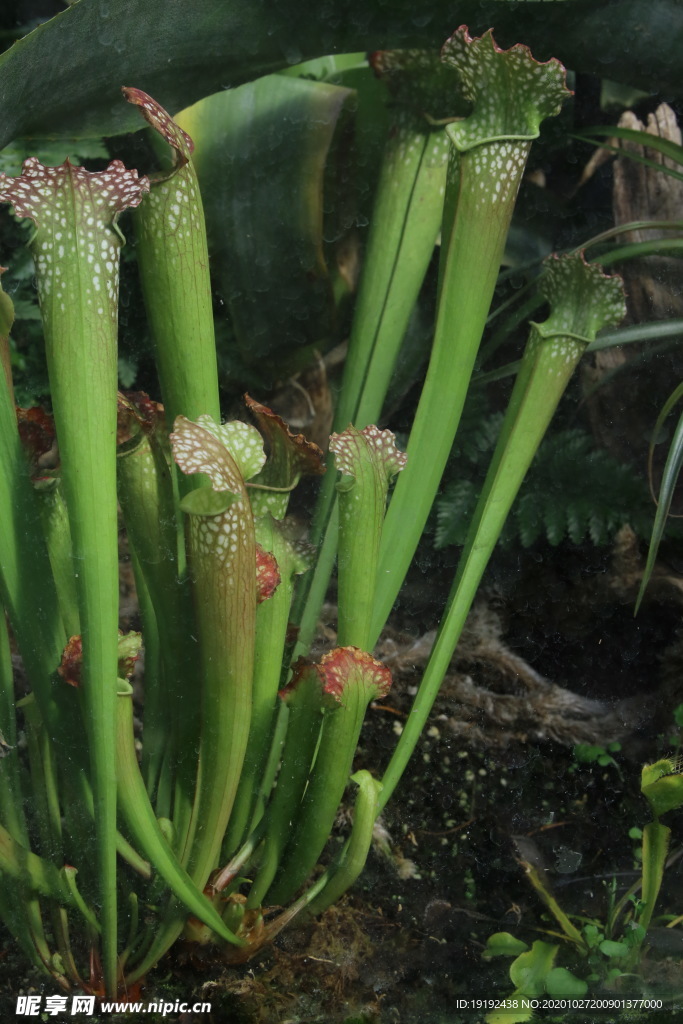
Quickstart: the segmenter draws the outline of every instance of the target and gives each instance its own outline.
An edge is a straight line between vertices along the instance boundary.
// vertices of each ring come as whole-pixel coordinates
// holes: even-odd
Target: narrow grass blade
[[[580,133],[575,136],[578,140],[593,143],[593,137],[610,139],[614,138],[636,143],[644,148],[659,152],[666,158],[681,166],[681,171],[677,171],[664,162],[659,163],[634,152],[630,149],[609,144],[601,143],[601,148],[612,150],[620,156],[649,166],[656,170],[674,177],[683,180],[683,146],[672,141],[645,131],[630,129],[618,126],[589,126],[581,129]]]
[[[644,906],[638,920],[638,924],[647,931],[652,919],[663,878],[671,834],[671,829],[657,822],[649,822],[643,830],[642,863],[642,898]]]
[[[635,605],[634,614],[638,612],[655,565],[659,548],[683,462],[683,412],[675,428],[663,472],[657,502],[657,507],[645,566]],[[657,437],[666,418],[673,407],[683,396],[683,385],[679,385],[666,403],[658,418],[652,436]],[[652,459],[652,445],[649,458]]]

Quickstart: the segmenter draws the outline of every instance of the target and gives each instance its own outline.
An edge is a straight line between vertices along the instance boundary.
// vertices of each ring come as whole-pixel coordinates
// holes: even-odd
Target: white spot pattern
[[[216,568],[224,570],[239,553],[247,553],[249,546],[249,533],[247,527],[251,525],[251,512],[242,476],[234,459],[223,443],[204,427],[179,415],[175,421],[174,430],[170,437],[174,458],[181,470],[186,474],[203,473],[208,477],[214,491],[229,491],[238,497],[225,512],[213,516],[189,515],[193,548],[201,555],[216,561]]]
[[[176,152],[179,165],[185,164],[189,160],[194,148],[194,143],[190,136],[180,128],[163,107],[149,95],[137,88],[123,87],[122,92],[127,101],[139,107],[141,112],[150,125],[155,129]]]
[[[260,472],[266,461],[262,438],[258,430],[251,425],[240,421],[232,421],[218,425],[208,414],[198,417],[197,423],[210,433],[224,445],[238,466],[244,480],[248,480]]]
[[[598,331],[606,327],[618,324],[626,314],[623,281],[618,275],[606,275],[598,263],[587,264],[582,252],[558,256],[551,256],[544,262],[544,273],[541,279],[540,288],[544,298],[551,304],[551,314],[544,324],[539,325],[539,329],[544,336],[570,334],[584,339],[587,343],[593,341]]]
[[[565,98],[571,95],[565,84],[565,70],[558,60],[552,59],[544,63],[537,63],[526,46],[516,45],[505,51],[496,46],[491,29],[479,38],[471,38],[466,26],[461,26],[445,44],[442,50],[442,59],[458,72],[463,94],[473,104],[473,111],[465,120],[448,125],[449,136],[460,151],[465,151],[486,142],[505,138],[530,139],[537,137],[541,121],[558,113]]]
[[[407,455],[396,448],[394,434],[389,430],[381,430],[372,424],[359,431],[352,425],[340,434],[331,434],[329,448],[334,454],[337,468],[344,474],[355,478],[359,471],[359,460],[370,458],[377,469],[389,478],[402,470],[407,462]]]
[[[35,157],[24,161],[22,176],[12,179],[0,173],[0,201],[12,203],[17,216],[31,218],[38,228],[32,244],[40,301],[53,294],[63,313],[66,309],[64,302],[85,301],[86,306],[93,306],[94,292],[103,293],[107,300],[106,315],[115,322],[117,315],[116,303],[118,292],[118,251],[122,241],[113,228],[118,214],[128,208],[137,206],[149,188],[148,178],[138,178],[137,170],[127,170],[121,161],[113,160],[104,171],[90,172],[67,161],[59,167],[45,167]],[[83,295],[77,297],[68,268],[75,267],[81,271],[87,266],[90,270],[84,286],[82,277],[76,282]],[[100,316],[105,314],[105,305],[100,297],[96,310]],[[104,274],[99,259],[104,261]]]

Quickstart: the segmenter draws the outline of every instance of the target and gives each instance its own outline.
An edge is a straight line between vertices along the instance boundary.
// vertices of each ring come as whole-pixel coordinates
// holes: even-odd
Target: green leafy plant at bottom
[[[621,770],[613,755],[621,750],[621,744],[615,741],[604,747],[598,744],[578,744],[574,746],[573,753],[576,764],[569,767],[569,771],[576,771],[579,765],[588,765],[595,764],[601,767],[613,766],[621,778]]]
[[[605,921],[568,916],[554,897],[542,872],[525,859],[520,862],[529,881],[561,930],[547,933],[563,939],[563,945],[536,939],[531,947],[508,932],[494,933],[487,941],[484,957],[515,956],[509,972],[515,990],[508,1001],[501,999],[501,1007],[486,1015],[487,1024],[515,1024],[533,1019],[534,1010],[528,1001],[543,995],[559,998],[579,998],[597,987],[615,993],[633,991],[634,986],[640,986],[638,994],[647,986],[646,980],[639,977],[639,966],[647,948],[647,935],[664,874],[671,830],[659,821],[660,815],[683,806],[683,775],[681,761],[665,758],[651,765],[643,766],[640,789],[649,803],[654,819],[639,833],[643,840],[641,878],[620,900],[615,901],[615,883],[608,888],[609,906]],[[572,970],[555,964],[561,950],[568,952]],[[628,834],[632,839],[636,830],[632,829]]]

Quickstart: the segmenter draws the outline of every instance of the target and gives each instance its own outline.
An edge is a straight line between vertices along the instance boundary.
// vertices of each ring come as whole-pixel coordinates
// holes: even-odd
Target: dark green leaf
[[[516,956],[528,950],[528,945],[508,932],[499,932],[488,937],[485,951],[483,955],[488,958],[494,956]]]
[[[353,94],[350,89],[274,74],[230,92],[217,93],[180,114],[177,120],[195,141],[194,162],[198,174],[218,289],[230,309],[234,329],[244,362],[257,365],[264,376],[278,376],[278,363],[290,358],[292,348],[322,344],[332,328],[332,290],[323,247],[323,235],[338,232],[324,221],[325,200],[324,179],[333,136],[342,110]],[[267,359],[268,374],[264,374],[263,361]]]
[[[0,93],[4,97],[0,146],[21,134],[58,132],[98,135],[137,129],[133,113],[120,100],[118,91],[121,84],[142,87],[173,113],[202,97],[307,58],[328,53],[405,46],[440,46],[455,26],[450,0],[425,0],[416,18],[414,0],[338,0],[334,7],[286,2],[271,4],[247,0],[88,0],[75,4],[14,45],[0,60]],[[680,54],[683,49],[683,8],[677,0],[651,0],[644,18],[642,0],[576,0],[572,3],[552,3],[552,18],[547,3],[506,4],[491,0],[460,0],[456,18],[478,33],[495,24],[499,45],[508,46],[521,40],[545,58],[554,55],[576,70],[601,74],[607,65],[613,78],[646,88],[681,94]]]
[[[86,159],[108,160],[109,154],[101,139],[76,139],[72,138],[48,139],[31,137],[33,138],[18,140],[5,147],[0,154],[0,172],[13,176],[20,176],[23,162],[29,156],[36,156],[44,165],[53,166],[61,165],[68,157],[73,164],[79,164]]]
[[[606,957],[620,957],[626,955],[629,951],[629,946],[625,943],[608,940],[603,940],[599,945],[600,950]]]
[[[221,515],[237,500],[239,496],[227,491],[216,491],[208,485],[193,490],[184,496],[180,503],[181,510],[186,513],[207,516]]]
[[[546,977],[546,990],[549,995],[560,998],[565,997],[581,997],[587,992],[588,986],[586,982],[578,978],[565,968],[561,967],[556,967],[549,971]]]
[[[683,166],[683,146],[663,137],[644,131],[615,126],[592,126],[581,129],[583,135],[594,136],[606,138],[618,138],[638,144],[643,147],[659,152],[664,156]],[[629,157],[633,155],[629,149],[621,149],[623,155]],[[659,165],[655,165],[658,170],[667,171],[666,167]]]
[[[546,977],[552,968],[559,946],[536,940],[533,944],[531,950],[518,956],[511,966],[510,971],[510,976],[513,983],[525,996],[536,997],[542,994],[545,990]]]

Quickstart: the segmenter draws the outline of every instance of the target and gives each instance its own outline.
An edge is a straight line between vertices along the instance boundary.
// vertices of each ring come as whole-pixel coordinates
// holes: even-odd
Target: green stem
[[[196,779],[196,751],[199,733],[199,716],[196,698],[197,678],[197,648],[194,639],[194,617],[188,580],[179,579],[179,562],[176,541],[175,501],[169,464],[170,454],[161,410],[149,401],[136,405],[120,400],[121,416],[131,437],[118,446],[118,492],[131,547],[144,580],[141,590],[141,603],[150,635],[153,628],[158,634],[159,668],[156,680],[153,673],[145,677],[145,729],[149,718],[149,734],[145,731],[144,760],[150,771],[147,782],[151,793],[157,784],[164,759],[169,767],[164,780],[164,803],[159,805],[160,814],[172,816],[178,836],[186,836]]]
[[[28,847],[28,835],[23,805],[17,745],[16,713],[14,699],[14,681],[8,632],[4,612],[0,605],[0,736],[5,747],[4,755],[0,760],[0,820],[15,840]]]
[[[671,834],[671,830],[657,821],[648,823],[643,831],[643,847],[642,892],[644,906],[638,920],[638,924],[647,932],[650,925],[661,886],[664,872]]]
[[[237,937],[226,928],[214,907],[195,886],[187,873],[180,865],[167,842],[152,809],[138,766],[134,743],[132,689],[128,687],[118,693],[117,700],[117,739],[118,799],[123,816],[132,835],[177,897],[191,913],[197,916],[225,941],[239,944]]]
[[[352,423],[359,429],[378,421],[400,347],[432,257],[441,224],[449,145],[444,129],[431,126],[423,111],[438,111],[447,104],[451,113],[460,113],[461,100],[453,94],[452,83],[444,81],[445,67],[430,54],[379,52],[372,57],[375,72],[387,77],[396,113],[387,135],[358,298],[333,428],[339,433]],[[331,576],[336,551],[338,518],[333,475],[328,472],[319,496],[312,529],[312,542],[323,545],[313,574],[306,579],[296,602],[295,621],[300,620],[298,651],[308,650]]]
[[[352,886],[363,871],[371,845],[375,822],[378,815],[378,797],[381,790],[381,783],[373,778],[368,771],[362,770],[351,776],[351,781],[359,786],[354,807],[353,824],[351,835],[340,856],[337,866],[326,885],[308,905],[308,911],[314,915],[320,914],[329,906],[334,903]]]
[[[380,544],[390,480],[405,467],[406,457],[394,446],[394,435],[389,431],[379,431],[375,426],[368,426],[362,432],[351,426],[341,434],[332,435],[329,446],[341,475],[337,488],[339,493],[338,620],[337,642],[340,646],[353,645],[364,650],[370,647],[370,631],[376,591]]]
[[[256,603],[256,562],[253,518],[244,482],[262,469],[265,458],[261,440],[255,428],[236,422],[219,426],[206,416],[197,425],[179,416],[171,436],[174,458],[184,474],[202,473],[210,483],[188,491],[182,505],[188,513],[188,551],[200,652],[201,704],[201,725],[197,787],[187,834],[178,838],[181,860],[198,889],[203,889],[218,857],[235,796],[248,738],[253,668]],[[182,931],[186,914],[176,901],[171,901],[153,940],[130,978],[142,977]]]
[[[258,815],[257,801],[268,752],[271,746],[278,707],[278,692],[291,605],[295,573],[301,572],[305,565],[283,533],[279,523],[267,514],[256,522],[256,534],[258,543],[275,557],[280,576],[280,582],[274,594],[257,606],[254,672],[252,694],[252,711],[249,738],[234,807],[224,845],[223,854],[229,856],[241,846],[247,833],[256,823]]]
[[[14,406],[4,373],[0,375],[0,520],[3,524],[0,533],[0,597],[5,609],[30,682],[40,704],[43,718],[50,726],[51,734],[58,733],[58,714],[51,678],[59,664],[66,639],[60,613],[58,600],[40,520],[38,500],[31,483],[27,461],[19,437]]]
[[[172,438],[175,459],[184,473],[206,473],[212,485],[189,495],[211,502],[211,495],[227,495],[228,508],[214,515],[195,512],[189,515],[188,557],[191,574],[201,663],[201,725],[198,781],[185,855],[189,873],[202,889],[217,860],[237,789],[249,734],[256,612],[256,561],[254,523],[244,481],[262,467],[264,456],[260,437],[254,428],[237,422],[218,427],[207,417],[201,417],[201,426],[178,416]]]
[[[116,418],[118,265],[121,237],[113,225],[120,211],[138,204],[149,185],[115,161],[104,171],[92,174],[67,162],[60,168],[44,168],[36,159],[26,161],[21,179],[0,179],[0,200],[12,203],[17,215],[32,217],[37,227],[32,241],[54,415],[62,463],[62,479],[71,529],[83,644],[82,706],[89,747],[95,809],[98,870],[102,911],[103,970],[106,992],[114,998],[117,988],[115,696],[118,614],[118,532],[116,504]]]
[[[432,355],[408,444],[408,464],[397,483],[386,518],[381,547],[376,606],[371,631],[372,643],[376,640],[396,598],[429,515],[457,429],[497,279],[508,230],[531,142],[538,134],[541,120],[558,112],[565,95],[564,70],[556,60],[539,65],[523,46],[500,51],[489,32],[480,39],[471,39],[463,26],[443,47],[443,59],[452,64],[460,77],[464,95],[475,107],[467,119],[449,124],[446,129],[453,146],[449,169],[443,225],[438,307]]]
[[[220,422],[220,409],[209,264],[203,209],[195,170],[191,163],[192,141],[151,97],[137,89],[127,88],[122,91],[128,101],[138,106],[144,117],[174,151],[174,167],[168,174],[155,176],[149,200],[136,213],[137,254],[147,313],[152,331],[164,405],[170,425],[179,414],[194,419],[205,414]]]
[[[62,821],[57,773],[52,745],[43,724],[38,707],[33,697],[29,695],[20,703],[25,719],[33,797],[42,854],[54,863],[64,864],[64,857],[62,838]]]
[[[389,671],[369,655],[352,647],[336,649],[323,657],[319,667],[324,679],[324,692],[335,698],[340,705],[334,712],[325,716],[318,750],[305,793],[290,829],[290,837],[279,863],[277,875],[267,894],[269,902],[285,904],[304,882],[317,862],[330,833],[343,793],[348,781],[365,713],[370,700],[385,695],[389,688],[391,679]]]
[[[38,494],[42,520],[50,563],[57,591],[60,610],[67,636],[81,634],[76,583],[73,560],[72,542],[67,509],[58,480],[53,486]]]
[[[290,834],[291,824],[295,817],[303,795],[314,760],[323,720],[323,696],[320,673],[315,666],[301,666],[282,694],[288,709],[288,726],[277,785],[266,811],[264,825],[266,832],[263,844],[260,850],[258,871],[248,897],[248,908],[256,908],[261,904],[277,872],[280,860]]]
[[[545,298],[552,304],[551,316],[542,324],[534,324],[488,473],[472,521],[442,622],[412,709],[383,779],[380,807],[384,806],[394,790],[417,743],[453,654],[480,581],[517,493],[574,369],[586,348],[601,327],[619,321],[624,314],[623,291],[620,278],[604,276],[596,264],[589,265],[579,256],[551,258],[542,284]]]
[[[0,873],[17,885],[23,887],[28,891],[55,901],[65,906],[73,905],[73,899],[70,888],[60,870],[55,865],[25,848],[15,841],[4,827],[0,826]]]

